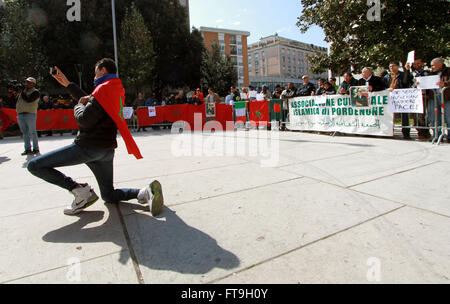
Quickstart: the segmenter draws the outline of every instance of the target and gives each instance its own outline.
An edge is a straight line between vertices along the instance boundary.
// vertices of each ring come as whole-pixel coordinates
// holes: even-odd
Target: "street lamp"
[[[114,45],[114,49],[115,61],[117,68],[117,75],[119,75],[118,62],[117,43],[116,25],[115,6],[115,0],[111,0],[112,8],[112,15],[113,27]]]
[[[75,64],[76,69],[79,77],[79,86],[81,90],[82,88],[82,69],[83,65],[81,64]]]

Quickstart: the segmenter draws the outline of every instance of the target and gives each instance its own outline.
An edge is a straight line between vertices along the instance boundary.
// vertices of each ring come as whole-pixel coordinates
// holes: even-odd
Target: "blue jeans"
[[[91,170],[94,174],[99,186],[102,198],[105,202],[114,203],[136,199],[140,189],[114,189],[113,182],[113,161],[115,152],[114,149],[92,148],[83,148],[74,143],[70,145],[53,151],[35,158],[28,163],[28,170],[34,175],[50,183],[71,191],[79,184],[71,178],[66,176],[53,168],[72,166],[85,163]]]
[[[17,119],[18,117],[18,122],[21,132],[23,133],[25,150],[30,152],[31,148],[31,139],[33,143],[33,149],[35,150],[39,150],[38,139],[36,128],[36,126],[37,114],[27,113],[19,113]]]
[[[435,122],[435,104],[434,100],[429,100],[428,103],[428,113],[429,121],[434,128]],[[438,126],[441,127],[442,125],[442,120],[441,103],[442,97],[439,93],[436,98],[437,100],[438,114],[437,120]],[[444,112],[445,112],[444,116],[445,122],[450,129],[450,101],[446,101],[444,105]],[[439,128],[438,131],[439,136],[441,133],[441,129]]]

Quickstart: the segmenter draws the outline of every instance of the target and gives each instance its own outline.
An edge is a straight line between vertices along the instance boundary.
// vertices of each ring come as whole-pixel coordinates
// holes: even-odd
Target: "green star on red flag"
[[[122,120],[124,120],[123,111],[123,107],[124,109],[123,104],[123,102],[121,96],[120,97],[120,107],[119,118]]]
[[[51,122],[51,117],[50,116],[46,116],[45,118],[45,122],[47,123]]]
[[[256,117],[260,119],[261,118],[263,114],[259,111],[258,111],[256,112],[255,113]]]

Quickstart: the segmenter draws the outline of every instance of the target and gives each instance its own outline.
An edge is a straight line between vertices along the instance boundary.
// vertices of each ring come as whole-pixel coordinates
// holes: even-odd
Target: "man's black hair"
[[[100,70],[101,69],[104,67],[105,67],[109,74],[116,74],[117,72],[117,67],[114,61],[115,60],[113,60],[109,58],[103,58],[97,62],[95,66]]]

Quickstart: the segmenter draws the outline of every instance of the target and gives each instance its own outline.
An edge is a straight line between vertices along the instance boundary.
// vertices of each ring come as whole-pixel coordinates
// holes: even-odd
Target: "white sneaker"
[[[150,203],[150,209],[153,216],[156,216],[160,214],[164,206],[164,202],[161,185],[159,181],[153,181],[148,187],[141,189],[138,195],[138,202],[141,204],[145,204]]]
[[[74,215],[79,213],[96,202],[99,198],[93,190],[89,185],[85,184],[82,188],[76,188],[70,192],[75,196],[71,206],[64,209],[64,214],[69,215]]]

